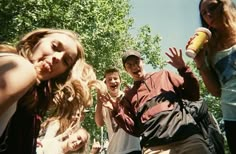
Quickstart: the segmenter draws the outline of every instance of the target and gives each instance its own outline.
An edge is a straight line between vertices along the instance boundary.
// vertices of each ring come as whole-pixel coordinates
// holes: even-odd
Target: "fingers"
[[[182,56],[182,49],[179,49],[179,52],[181,58]]]
[[[178,50],[174,47],[170,48],[169,49],[170,53],[171,51],[172,57],[173,58],[174,56],[178,56],[178,57],[182,56],[182,50],[180,49]],[[171,59],[170,55],[169,53],[169,56]]]
[[[171,60],[172,56],[168,53],[167,52],[165,53]]]

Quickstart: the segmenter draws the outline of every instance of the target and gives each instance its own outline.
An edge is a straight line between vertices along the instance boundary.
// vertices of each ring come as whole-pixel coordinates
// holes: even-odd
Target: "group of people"
[[[0,153],[10,154],[15,153],[51,153],[58,154],[81,153],[99,153],[92,150],[86,151],[90,138],[89,133],[80,125],[86,108],[90,107],[92,103],[91,90],[94,86],[97,90],[97,101],[95,113],[95,121],[97,125],[107,127],[109,141],[108,154],[182,154],[186,153],[197,154],[207,154],[211,152],[196,123],[184,108],[180,100],[198,101],[200,97],[199,83],[193,72],[184,62],[181,49],[170,48],[166,55],[170,59],[169,64],[176,68],[179,74],[165,70],[154,72],[146,73],[144,69],[144,61],[140,52],[133,50],[128,50],[122,54],[122,62],[125,70],[133,79],[133,85],[121,91],[121,77],[118,69],[110,68],[105,71],[103,81],[97,79],[92,66],[86,63],[84,55],[84,50],[77,35],[73,32],[68,30],[46,29],[39,29],[26,34],[15,47],[0,44]],[[236,148],[234,147],[236,122],[236,102],[235,93],[236,85],[234,81],[235,77],[236,25],[236,6],[231,0],[201,0],[199,6],[200,15],[202,26],[210,29],[212,37],[203,47],[199,53],[194,59],[196,65],[207,89],[212,95],[220,97],[227,142],[231,153],[236,154]],[[42,119],[46,115],[50,118],[46,120]]]
[[[76,33],[68,30],[46,29],[37,29],[25,35],[19,42],[16,47],[9,46],[4,44],[0,45],[0,55],[1,59],[0,66],[0,124],[0,146],[0,153],[25,153],[36,153],[37,143],[41,122],[45,116],[59,118],[59,130],[54,130],[57,136],[65,131],[69,125],[70,119],[76,111],[83,113],[84,109],[88,107],[92,104],[92,98],[90,90],[94,87],[98,89],[101,93],[105,93],[106,89],[105,84],[101,81],[96,79],[96,76],[92,66],[86,63],[84,55],[84,50]],[[80,129],[80,121],[78,120],[72,130],[69,135],[78,131],[84,133],[84,129]],[[66,141],[67,148],[62,148],[66,151],[71,149],[70,141]],[[61,135],[66,137],[57,137],[57,141],[68,137],[68,134]],[[83,138],[80,133],[73,138]],[[89,138],[84,136],[84,142]],[[76,145],[73,140],[73,147]]]

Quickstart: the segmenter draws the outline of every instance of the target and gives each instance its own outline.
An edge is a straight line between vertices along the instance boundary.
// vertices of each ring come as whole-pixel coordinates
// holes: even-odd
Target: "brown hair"
[[[71,72],[72,68],[75,65],[71,65],[73,66],[67,70],[67,71],[60,75],[54,78],[47,81],[43,81],[37,86],[32,87],[32,89],[28,91],[26,95],[20,99],[20,102],[29,109],[33,109],[37,108],[38,112],[42,114],[44,114],[50,105],[55,104],[59,105],[60,106],[64,103],[60,102],[55,102],[56,92],[61,89],[63,89],[65,84],[71,77]],[[50,34],[57,33],[64,34],[70,37],[74,40],[77,45],[77,56],[76,61],[78,61],[81,63],[85,63],[84,54],[84,50],[82,44],[80,43],[78,35],[72,31],[59,29],[37,29],[25,35],[20,41],[17,45],[17,52],[22,56],[31,61],[32,56],[34,48],[41,39],[48,36]],[[65,87],[64,91],[65,93],[69,92]]]
[[[106,69],[104,73],[104,78],[105,78],[107,74],[113,73],[117,72],[119,75],[120,80],[121,78],[120,73],[118,69],[116,68],[108,68],[110,69]]]

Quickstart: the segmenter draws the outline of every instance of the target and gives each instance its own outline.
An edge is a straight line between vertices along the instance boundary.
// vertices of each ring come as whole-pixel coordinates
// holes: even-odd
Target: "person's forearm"
[[[126,131],[126,132],[135,136],[139,136],[140,135],[138,127],[136,127],[136,123],[137,124],[134,120],[134,116],[136,116],[131,114],[126,114],[125,111],[120,108],[114,108],[113,112],[112,110],[112,115],[119,126],[120,127]]]
[[[214,96],[219,97],[221,96],[221,92],[220,83],[218,81],[216,74],[215,74],[207,67],[205,66],[201,68],[198,68],[200,74],[206,87],[209,92],[210,93]]]
[[[200,97],[200,92],[199,83],[197,79],[190,68],[191,67],[186,66],[185,68],[179,69],[178,70],[180,75],[182,76],[184,80],[183,85],[184,89],[183,94],[182,98],[183,97],[189,100],[193,100],[194,101],[199,99]]]
[[[100,127],[104,125],[104,121],[103,117],[104,119],[103,111],[103,107],[101,102],[97,102],[97,104],[95,112],[95,121],[98,127],[99,126]]]

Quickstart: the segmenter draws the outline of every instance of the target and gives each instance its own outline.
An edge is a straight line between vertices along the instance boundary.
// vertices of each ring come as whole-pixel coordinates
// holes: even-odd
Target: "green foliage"
[[[41,28],[52,28],[69,29],[75,31],[80,35],[82,43],[85,49],[87,62],[94,66],[98,79],[102,79],[104,70],[108,67],[116,67],[120,69],[122,74],[122,78],[124,82],[131,83],[131,78],[124,72],[121,61],[121,57],[123,50],[131,48],[139,50],[146,60],[155,67],[162,67],[163,62],[161,61],[159,44],[160,40],[159,36],[152,37],[150,28],[147,25],[142,28],[137,36],[133,36],[129,33],[130,27],[132,29],[133,19],[129,17],[129,13],[130,9],[129,0],[50,0],[0,0],[0,42],[6,42],[14,44],[26,33],[34,29]],[[83,125],[91,134],[91,138],[100,137],[100,130],[96,125],[94,121],[94,108],[96,101],[94,98],[94,104],[87,115]]]
[[[69,29],[78,33],[85,48],[87,62],[94,66],[98,79],[102,79],[104,71],[107,67],[116,67],[120,69],[123,81],[125,83],[131,84],[132,82],[131,78],[124,72],[121,60],[121,56],[124,50],[132,48],[140,51],[146,63],[151,64],[155,68],[163,68],[166,64],[161,56],[160,49],[160,37],[151,35],[151,30],[149,26],[145,26],[141,27],[136,37],[132,35],[128,32],[132,28],[133,20],[129,15],[130,7],[129,0],[0,0],[0,42],[8,42],[14,44],[17,42],[22,35],[36,28],[54,28]],[[220,109],[220,104],[218,99],[210,95],[207,91],[199,75],[201,91],[201,94],[208,103],[210,109],[219,120],[222,117]],[[89,130],[92,139],[95,138],[101,138],[100,134],[100,130],[96,125],[94,121],[94,113],[96,101],[96,97],[95,96],[93,105],[90,109],[83,124],[84,127]],[[196,72],[194,65],[190,64],[193,68]]]

